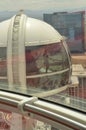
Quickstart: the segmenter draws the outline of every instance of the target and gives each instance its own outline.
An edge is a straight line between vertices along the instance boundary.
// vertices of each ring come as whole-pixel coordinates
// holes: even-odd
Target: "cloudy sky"
[[[58,10],[69,9],[82,8],[84,7],[85,9],[86,5],[86,0],[0,0],[0,11],[11,10],[18,10],[22,9],[27,10],[25,9],[30,10],[47,10],[60,9]]]

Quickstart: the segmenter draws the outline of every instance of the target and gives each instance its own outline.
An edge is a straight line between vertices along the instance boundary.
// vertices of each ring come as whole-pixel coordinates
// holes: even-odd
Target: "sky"
[[[56,9],[54,10],[58,9],[56,10],[72,9],[82,8],[84,7],[85,9],[86,5],[86,0],[0,0],[0,11],[6,11],[4,10],[13,11],[17,11],[21,9],[26,10],[33,10],[37,11],[44,10],[51,10]]]

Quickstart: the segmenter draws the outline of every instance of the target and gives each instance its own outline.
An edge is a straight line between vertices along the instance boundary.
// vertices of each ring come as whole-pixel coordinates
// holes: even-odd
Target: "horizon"
[[[84,0],[71,0],[73,1],[69,0],[21,0],[23,1],[19,0],[14,0],[16,1],[8,0],[3,0],[3,1],[1,0],[0,3],[0,21],[6,20],[7,19],[11,17],[21,10],[21,9],[25,11],[23,12],[30,17],[36,18],[42,20],[43,20],[43,14],[48,13],[46,14],[50,14],[56,12],[71,12],[86,11],[86,1]]]
[[[86,8],[86,1],[84,0],[71,0],[73,1],[69,0],[28,0],[30,1],[26,0],[21,0],[23,1],[19,0],[18,1],[16,0],[15,1],[9,0],[2,0],[4,1],[0,1],[0,12],[3,11],[18,11],[22,9],[24,10],[37,11],[51,11],[55,10],[59,11],[63,10],[61,11],[68,10],[78,10],[80,8]]]
[[[41,20],[43,20],[43,14],[52,14],[56,12],[66,12],[70,13],[75,12],[85,11],[86,12],[85,8],[79,8],[77,9],[78,8],[71,10],[72,9],[68,10],[69,9],[63,10],[42,10],[40,11],[36,10],[38,11],[31,10],[27,9],[29,10],[24,10],[24,14],[28,15],[27,16]],[[4,11],[0,11],[0,22],[1,22],[10,18],[14,15],[18,13],[20,10],[16,11],[11,11],[7,10],[7,12],[5,9]]]

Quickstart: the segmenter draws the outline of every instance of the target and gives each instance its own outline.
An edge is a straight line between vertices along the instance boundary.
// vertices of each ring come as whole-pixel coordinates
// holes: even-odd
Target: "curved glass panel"
[[[30,46],[26,47],[26,74],[27,76],[32,75],[39,74],[50,73],[66,69],[70,66],[69,65],[68,57],[62,43],[54,43],[52,44],[44,45],[40,46],[42,45],[38,46]]]
[[[6,48],[4,47],[0,47],[0,77],[4,77],[5,76],[6,78],[7,74],[7,64],[6,61],[7,60],[6,56],[7,58],[6,53]]]
[[[29,88],[34,87],[45,90],[51,90],[63,85],[68,84],[69,80],[69,63],[68,56],[62,43],[54,43],[52,44],[36,46],[30,46],[26,47],[25,51],[26,53],[26,69],[27,81],[27,85]]]
[[[7,55],[6,51],[6,47],[0,47],[0,86],[5,88],[9,85],[6,84],[8,84],[7,73],[7,57],[6,53]]]

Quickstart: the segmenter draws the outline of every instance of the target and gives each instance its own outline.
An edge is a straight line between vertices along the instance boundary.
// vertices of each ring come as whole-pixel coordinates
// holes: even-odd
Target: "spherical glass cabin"
[[[23,14],[19,14],[14,16],[10,19],[0,23],[0,85],[4,87],[6,86],[10,88],[10,87],[14,87],[16,86],[24,88],[36,88],[42,90],[51,90],[65,85],[69,83],[70,82],[71,68],[71,64],[69,52],[66,44],[62,36],[50,25],[42,21],[36,19],[30,18]]]

